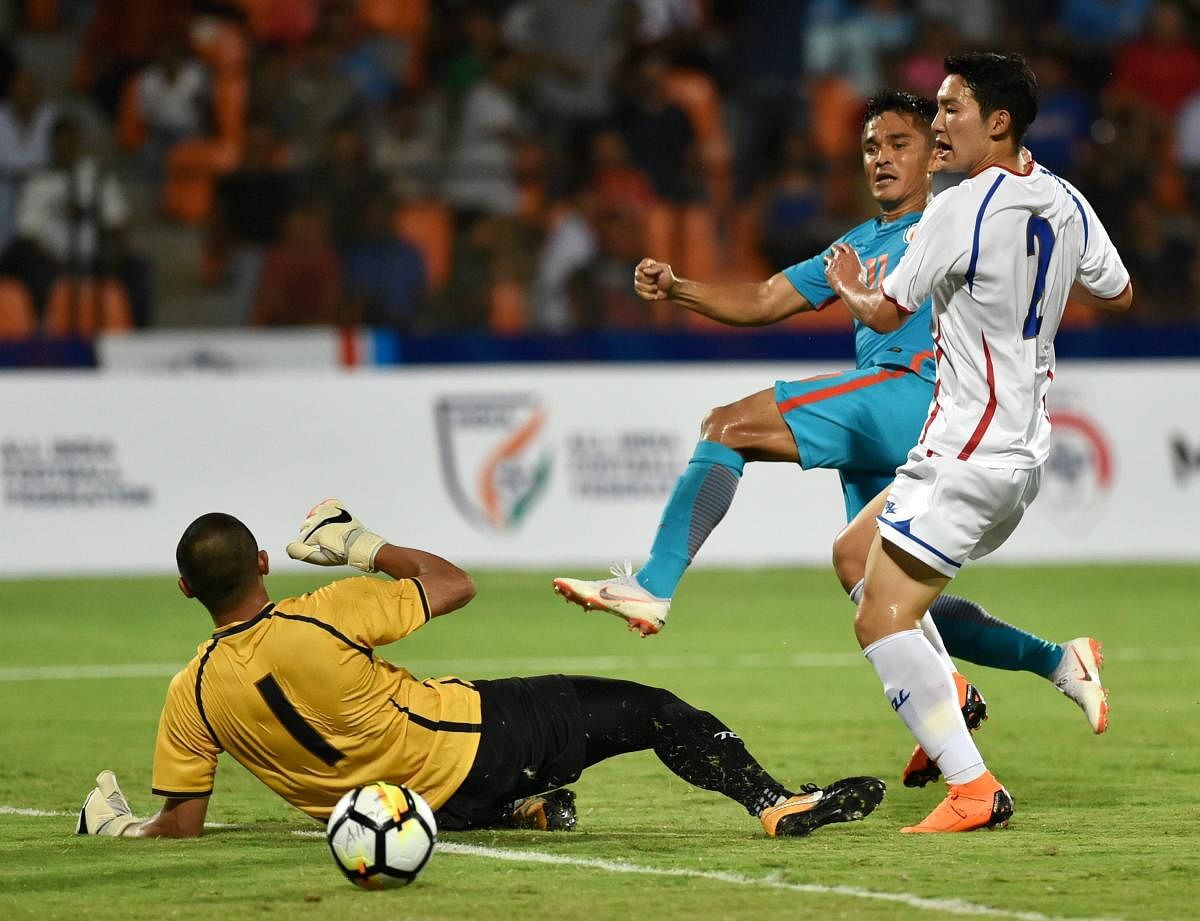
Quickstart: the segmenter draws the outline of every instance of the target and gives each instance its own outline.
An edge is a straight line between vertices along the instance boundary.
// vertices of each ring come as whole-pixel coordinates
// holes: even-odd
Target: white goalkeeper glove
[[[98,786],[89,793],[80,812],[76,833],[109,836],[121,836],[132,825],[136,825],[140,820],[132,815],[128,802],[119,787],[117,779],[112,771],[104,770],[96,778]]]
[[[366,572],[375,572],[374,561],[379,549],[386,543],[385,539],[366,529],[337,499],[326,499],[311,509],[300,530],[298,539],[288,544],[287,553],[291,558],[320,566],[349,565]]]

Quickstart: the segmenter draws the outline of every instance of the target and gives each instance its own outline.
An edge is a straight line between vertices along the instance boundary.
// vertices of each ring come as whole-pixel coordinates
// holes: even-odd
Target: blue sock
[[[940,595],[929,609],[948,652],[953,657],[989,667],[1018,671],[1029,671],[1048,678],[1062,659],[1063,647],[995,618],[976,602],[950,595]]]
[[[671,598],[684,572],[696,553],[731,505],[745,462],[738,452],[717,442],[699,441],[686,469],[677,482],[664,510],[648,560],[636,575],[637,583],[658,598]]]

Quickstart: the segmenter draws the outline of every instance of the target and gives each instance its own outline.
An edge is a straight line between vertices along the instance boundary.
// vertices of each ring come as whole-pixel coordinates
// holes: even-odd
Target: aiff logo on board
[[[511,531],[522,522],[547,488],[552,464],[552,453],[546,442],[546,408],[533,394],[491,394],[440,397],[434,407],[443,478],[453,501],[467,520],[483,530]]]

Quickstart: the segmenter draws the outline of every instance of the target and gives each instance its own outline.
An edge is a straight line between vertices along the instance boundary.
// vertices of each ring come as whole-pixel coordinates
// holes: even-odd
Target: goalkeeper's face
[[[863,163],[867,181],[872,194],[884,212],[919,210],[924,208],[930,193],[930,173],[933,150],[929,128],[914,114],[886,111],[866,123],[863,130],[862,143]]]

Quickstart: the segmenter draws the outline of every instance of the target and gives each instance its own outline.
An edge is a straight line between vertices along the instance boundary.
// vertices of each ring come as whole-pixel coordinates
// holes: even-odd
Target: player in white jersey
[[[917,622],[965,561],[993,551],[1010,535],[1037,492],[1048,449],[1050,422],[1044,401],[1055,369],[1053,342],[1068,296],[1094,307],[1125,311],[1133,302],[1129,276],[1097,216],[1079,192],[1022,154],[1021,140],[1037,113],[1036,80],[1020,55],[973,53],[948,57],[933,124],[940,168],[968,173],[966,181],[940,194],[926,210],[905,255],[878,289],[866,288],[858,255],[849,246],[837,246],[827,259],[827,279],[855,316],[876,328],[909,313],[931,295],[938,378],[926,426],[886,496],[868,558],[855,632],[894,709],[945,776],[950,794],[927,818],[904,832],[947,832],[1006,825],[1013,812],[1013,799],[986,767],[961,718],[951,674],[920,629]]]

